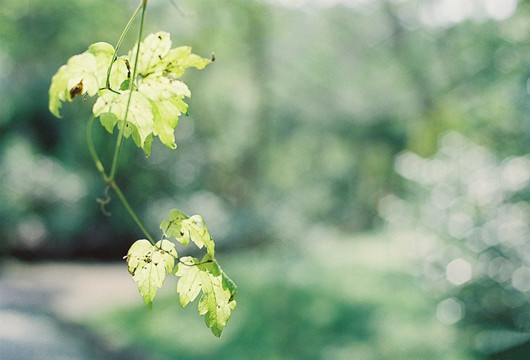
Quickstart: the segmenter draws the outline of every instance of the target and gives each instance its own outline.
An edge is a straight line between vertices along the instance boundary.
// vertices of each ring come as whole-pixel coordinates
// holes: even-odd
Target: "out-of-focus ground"
[[[183,359],[247,359],[252,352],[260,359],[409,359],[415,358],[472,360],[469,340],[457,335],[457,328],[440,322],[436,315],[436,304],[419,286],[407,271],[410,267],[398,245],[384,236],[367,236],[356,241],[337,239],[336,235],[322,230],[307,237],[305,244],[279,246],[272,250],[250,250],[220,255],[220,261],[239,286],[238,305],[220,341],[212,335],[198,316],[195,302],[184,309],[179,307],[173,278],[167,279],[164,287],[155,299],[153,311],[147,311],[124,264],[26,263],[7,261],[3,263],[0,281],[0,359],[112,359],[116,358]]]
[[[47,360],[73,360],[108,359],[112,358],[98,338],[80,325],[80,321],[112,307],[131,303],[137,300],[137,292],[123,264],[98,264],[52,263],[30,264],[12,260],[2,263],[0,279],[0,360]]]

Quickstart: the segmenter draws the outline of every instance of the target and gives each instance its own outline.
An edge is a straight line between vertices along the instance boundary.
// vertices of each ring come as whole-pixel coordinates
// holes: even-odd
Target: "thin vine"
[[[127,119],[131,102],[133,91],[136,79],[137,71],[137,67],[144,25],[146,8],[147,4],[147,0],[144,0],[141,5],[141,17],[138,35],[136,54],[133,70],[132,77],[129,83],[129,94],[127,102],[127,106],[125,111],[125,115],[117,137],[116,146],[112,163],[109,179],[113,181],[115,177],[119,161],[120,154],[123,138],[123,134],[127,123]],[[111,68],[115,60],[113,59],[109,67],[108,76],[110,76]],[[137,17],[133,14],[133,18]]]
[[[147,307],[151,308],[154,297],[168,275],[173,274],[179,277],[177,291],[181,305],[185,306],[202,294],[198,303],[199,316],[204,314],[206,325],[219,337],[236,305],[237,286],[223,271],[215,258],[215,244],[201,216],[197,215],[188,216],[176,209],[171,210],[167,219],[161,222],[162,237],[157,242],[142,222],[115,181],[124,138],[129,138],[149,156],[154,138],[158,137],[162,143],[171,149],[176,149],[174,133],[180,116],[187,113],[188,106],[184,99],[192,94],[185,83],[180,80],[187,68],[204,69],[212,60],[191,53],[191,48],[187,46],[171,48],[170,34],[162,31],[142,38],[148,0],[142,0],[121,33],[115,48],[109,44],[101,42],[90,45],[86,52],[71,57],[53,77],[49,92],[50,96],[49,109],[55,116],[60,117],[60,109],[65,101],[72,102],[76,96],[97,96],[86,129],[88,149],[97,170],[106,186],[104,199],[97,199],[105,214],[110,215],[105,208],[110,200],[108,190],[112,189],[130,216],[146,238],[134,241],[125,258],[130,272]],[[109,174],[105,169],[92,139],[92,129],[96,117],[111,135],[117,126],[118,131]],[[118,56],[120,46],[139,14],[140,20],[136,45],[128,55]],[[206,252],[201,260],[189,256],[179,257],[173,240],[187,246],[191,243]],[[132,62],[132,75],[130,68]]]

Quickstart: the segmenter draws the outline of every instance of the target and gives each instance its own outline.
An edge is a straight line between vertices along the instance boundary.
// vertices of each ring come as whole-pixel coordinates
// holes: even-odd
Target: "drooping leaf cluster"
[[[99,117],[101,124],[111,134],[117,125],[120,130],[120,136],[130,137],[149,156],[154,136],[158,136],[162,143],[172,149],[176,148],[174,132],[181,114],[187,114],[188,106],[183,99],[192,95],[188,87],[179,79],[190,66],[201,70],[212,61],[191,53],[191,48],[186,46],[172,48],[168,32],[159,32],[148,36],[125,56],[117,57],[115,49],[110,45],[102,42],[91,45],[86,52],[72,57],[58,71],[53,77],[49,92],[49,110],[60,118],[60,109],[65,101],[71,102],[77,96],[98,96],[92,108],[94,117]],[[167,276],[173,273],[179,278],[177,291],[183,307],[197,298],[202,292],[198,305],[199,314],[205,317],[206,324],[216,336],[220,336],[230,317],[232,311],[236,306],[237,287],[221,269],[215,258],[215,245],[203,220],[199,215],[188,217],[178,210],[171,210],[169,219],[162,222],[163,238],[155,243],[139,221],[137,221],[149,240],[144,239],[138,240],[130,247],[126,257],[128,268],[147,307],[151,308],[158,289],[162,287]],[[199,249],[205,249],[206,253],[201,260],[190,256],[179,258],[173,239],[187,247],[191,241]],[[102,177],[118,194],[122,194],[113,180],[114,173],[108,178],[102,169]],[[121,195],[122,201],[132,216],[137,218]],[[97,167],[99,162],[97,154],[92,154]]]
[[[191,48],[187,46],[171,48],[170,35],[164,31],[147,36],[141,43],[136,67],[137,75],[133,82],[136,54],[136,45],[127,55],[113,58],[115,51],[112,45],[101,42],[91,45],[86,52],[72,57],[58,71],[53,77],[49,92],[49,109],[55,116],[60,117],[60,109],[65,101],[71,102],[77,95],[98,96],[92,110],[95,117],[99,117],[101,123],[108,132],[112,133],[115,127],[125,125],[124,136],[131,137],[137,146],[142,148],[146,154],[150,155],[153,138],[157,136],[163,144],[170,148],[176,148],[174,132],[181,114],[187,114],[188,106],[183,99],[192,95],[185,83],[179,79],[190,66],[201,70],[212,61],[191,53]],[[107,71],[112,64],[111,71]]]
[[[219,338],[231,315],[231,311],[236,307],[237,286],[222,270],[215,258],[215,245],[201,216],[195,215],[188,217],[178,210],[174,209],[169,212],[169,219],[162,221],[160,226],[165,237],[154,245],[146,240],[138,240],[131,247],[126,257],[130,273],[138,284],[138,288],[148,309],[152,307],[152,302],[158,289],[162,286],[166,276],[173,273],[179,278],[177,287],[180,303],[183,307],[192,302],[202,293],[199,300],[198,307],[199,314],[205,317],[205,323],[212,331]],[[206,254],[200,259],[188,256],[179,258],[175,248],[175,244],[169,239],[173,239],[188,247],[190,241],[200,249],[206,249]],[[175,260],[179,261],[175,267]]]

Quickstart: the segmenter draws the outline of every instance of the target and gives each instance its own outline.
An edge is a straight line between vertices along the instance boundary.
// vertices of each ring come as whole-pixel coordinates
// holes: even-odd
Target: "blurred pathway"
[[[89,318],[92,314],[99,313],[119,304],[128,304],[138,299],[136,287],[130,279],[124,264],[103,265],[95,264],[54,263],[33,265],[11,261],[3,263],[0,269],[0,359],[5,360],[75,360],[135,359],[131,354],[124,354],[122,350],[116,350],[83,327],[76,324],[81,320]]]

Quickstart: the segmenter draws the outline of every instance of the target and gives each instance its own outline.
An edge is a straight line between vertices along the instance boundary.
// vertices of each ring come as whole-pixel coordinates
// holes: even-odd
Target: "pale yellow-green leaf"
[[[161,71],[175,78],[180,78],[185,72],[186,68],[193,67],[199,69],[205,68],[212,61],[209,59],[203,58],[195,54],[191,54],[192,48],[188,46],[182,46],[170,50],[160,63],[155,66],[155,70]]]
[[[162,255],[166,266],[166,273],[169,274],[173,271],[175,265],[175,261],[178,257],[178,255],[173,242],[166,239],[165,240],[161,240],[157,242],[155,246],[159,251]]]
[[[227,287],[223,274],[214,258],[207,254],[200,263],[198,259],[189,257],[181,258],[175,275],[179,278],[177,286],[180,302],[183,307],[195,300],[201,290],[203,292],[198,304],[198,309],[200,316],[204,315],[206,324],[216,336],[220,336],[223,329],[226,325],[231,315],[231,311],[236,307],[233,291]]]
[[[171,99],[171,102],[177,107],[180,112],[187,115],[188,111],[188,104],[178,97],[176,97]]]
[[[129,271],[131,275],[135,272],[143,258],[147,253],[153,249],[153,245],[147,240],[143,239],[141,240],[137,240],[130,248],[127,255],[127,262]]]
[[[81,54],[73,56],[68,60],[66,65],[61,66],[56,74],[53,76],[49,91],[49,109],[55,116],[60,117],[61,102],[68,101],[72,101],[76,96],[86,94],[90,96],[94,96],[100,88],[104,87],[106,82],[107,70],[112,58],[114,48],[109,44],[100,42],[90,46],[88,50]],[[116,85],[126,77],[127,72],[125,64],[123,59],[119,59],[116,63],[111,74],[111,84]]]
[[[94,75],[97,82],[97,89],[105,88],[108,69],[114,53],[114,49],[109,43],[100,42],[90,45],[88,52],[94,55],[96,62],[96,68],[94,72]],[[109,80],[111,88],[117,89],[123,80],[127,78],[128,71],[125,62],[125,58],[120,57],[116,59],[113,65]],[[95,93],[89,95],[92,97]]]
[[[136,130],[139,137],[139,146],[143,147],[146,139],[153,131],[154,123],[152,110],[150,101],[137,91],[133,91],[129,108],[127,115],[127,122],[133,125],[132,131]],[[123,91],[120,95],[108,90],[102,90],[98,99],[94,105],[93,109],[93,113],[95,117],[108,112],[112,113],[118,118],[119,122],[124,121],[126,112],[127,105],[129,98],[129,90]]]
[[[184,236],[188,236],[197,246],[200,250],[204,245],[206,248],[208,253],[213,256],[215,252],[215,245],[201,216],[199,215],[194,215],[182,221],[182,226],[185,232]]]
[[[154,101],[151,102],[154,118],[153,117],[154,123],[153,134],[159,137],[161,142],[168,147],[173,149],[176,148],[175,137],[174,133],[178,123],[179,117],[182,114],[172,98],[168,100]]]
[[[231,311],[235,305],[230,303],[230,292],[222,287],[222,281],[221,276],[208,276],[209,281],[203,288],[203,295],[200,300],[198,306],[199,314],[205,316],[205,322],[215,335],[219,337],[223,329],[226,325],[231,315]]]
[[[66,101],[68,96],[67,85],[69,77],[67,66],[63,64],[59,69],[57,73],[53,76],[49,91],[49,109],[51,113],[57,117],[61,117],[60,113],[60,109],[62,106],[62,102]]]
[[[202,276],[202,272],[197,265],[199,264],[198,259],[190,257],[182,257],[177,267],[177,271],[175,275],[180,278],[177,284],[177,289],[181,306],[184,307],[190,302],[194,301],[201,289]]]
[[[209,64],[210,60],[191,53],[191,47],[183,46],[171,49],[170,35],[166,32],[159,32],[147,36],[140,44],[136,79],[131,79],[136,55],[136,46],[125,56],[114,59],[108,85],[112,91],[106,88],[108,71],[114,56],[114,48],[110,45],[102,42],[93,44],[84,53],[71,57],[65,65],[61,66],[53,77],[49,92],[49,110],[60,118],[60,110],[63,102],[72,100],[79,95],[100,95],[93,108],[94,116],[101,116],[100,121],[107,131],[112,132],[116,125],[120,127],[126,119],[124,135],[132,138],[136,145],[142,148],[146,154],[150,154],[153,139],[157,135],[163,144],[172,149],[176,148],[174,133],[180,116],[188,113],[188,106],[183,99],[192,95],[185,83],[177,79],[190,67],[202,69]],[[129,109],[125,118],[129,91],[133,91]]]
[[[155,101],[168,99],[176,97],[190,97],[191,93],[186,84],[178,80],[174,80],[164,76],[151,75],[143,78],[137,89],[148,98]]]
[[[184,233],[182,229],[182,220],[189,218],[185,214],[180,211],[176,209],[172,209],[169,213],[169,220],[165,220],[161,222],[160,227],[164,233],[168,237],[173,237],[185,246],[189,245],[189,237],[183,239],[182,237]]]
[[[184,245],[188,245],[190,240],[201,250],[205,246],[209,255],[214,256],[215,252],[215,244],[209,233],[209,232],[201,216],[199,215],[195,215],[188,217],[177,209],[172,209],[169,214],[169,221],[165,220],[161,223],[160,227],[168,237],[172,237]]]
[[[126,257],[129,269],[134,281],[138,283],[138,289],[144,300],[147,307],[151,308],[153,300],[157,292],[158,288],[162,287],[166,275],[172,272],[175,260],[178,256],[173,243],[168,240],[162,240],[153,245],[148,241],[143,239],[135,242],[131,247]]]
[[[148,35],[140,44],[140,51],[138,61],[137,72],[142,75],[145,76],[152,72],[153,68],[164,58],[171,48],[171,42],[169,33],[165,32],[159,32]],[[131,64],[133,68],[136,55],[137,44],[129,53],[129,57]]]

